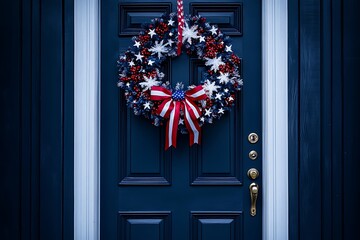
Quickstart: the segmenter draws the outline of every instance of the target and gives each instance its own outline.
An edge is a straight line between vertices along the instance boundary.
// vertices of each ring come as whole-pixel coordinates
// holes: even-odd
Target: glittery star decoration
[[[144,78],[145,82],[138,83],[140,84],[140,86],[144,89],[141,91],[145,92],[144,91],[150,90],[152,86],[157,86],[161,84],[161,81],[157,81],[157,78],[155,77],[156,78],[144,76]]]
[[[148,34],[152,37],[151,38],[155,35],[156,35],[155,30],[156,29],[149,29],[149,30]]]
[[[215,99],[221,100],[222,94],[221,93],[217,93],[215,97]]]
[[[129,62],[129,66],[131,67],[135,65],[135,63],[133,61],[133,60]]]
[[[149,66],[152,66],[155,61],[149,60],[148,63]]]
[[[211,109],[205,109],[205,116],[209,116],[209,118],[212,112]]]
[[[214,35],[215,34],[216,36],[217,32],[218,28],[217,28],[213,25],[211,29],[209,31]]]
[[[226,84],[230,81],[229,77],[229,73],[226,73],[220,72],[220,76],[216,78],[220,80],[219,83]]]
[[[214,81],[210,82],[209,80],[206,80],[204,83],[203,87],[208,96],[209,96],[210,98],[213,93],[214,92],[218,92],[218,89],[222,87],[219,86],[215,84],[217,83]]]
[[[143,104],[145,110],[146,109],[151,109],[150,104],[150,102],[145,102],[147,103]]]
[[[135,47],[139,48],[141,44],[140,43],[139,41],[135,41],[135,44],[132,46],[137,46]]]
[[[221,108],[218,110],[218,114],[224,114],[224,110],[225,109]]]
[[[199,38],[197,28],[199,27],[196,25],[194,25],[189,28],[188,24],[189,23],[185,22],[185,27],[184,27],[182,36],[183,36],[182,42],[184,43],[186,41],[190,44],[192,44],[192,39],[196,39]]]
[[[200,44],[201,42],[205,42],[205,37],[204,36],[200,36],[199,39]]]
[[[207,66],[211,66],[211,70],[214,70],[212,71],[217,72],[219,70],[219,66],[222,65],[226,64],[222,61],[221,56],[220,56],[216,58],[206,58],[205,57],[206,61],[205,65]]]
[[[174,40],[168,39],[167,43],[165,45],[173,46],[171,45],[175,42],[173,41]]]
[[[232,48],[231,50],[232,46],[233,45],[227,46],[226,44],[225,48],[226,47],[225,51],[228,52],[232,52]]]
[[[152,52],[152,55],[157,54],[158,54],[158,58],[160,59],[163,55],[161,54],[169,52],[168,51],[167,46],[163,44],[164,40],[161,40],[161,42],[155,41],[155,46],[152,46],[149,50],[149,52]]]
[[[140,60],[140,62],[142,62],[142,58],[145,56],[141,55],[140,51],[139,53],[135,55],[136,59],[136,60]]]
[[[168,25],[171,26],[175,23],[174,22],[171,18],[169,21],[168,19]]]

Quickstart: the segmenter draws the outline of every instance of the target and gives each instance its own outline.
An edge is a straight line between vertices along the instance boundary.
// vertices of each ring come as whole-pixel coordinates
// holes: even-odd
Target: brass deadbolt
[[[250,168],[247,173],[247,174],[249,178],[254,180],[258,178],[259,176],[259,171],[255,168]]]
[[[259,136],[255,133],[250,133],[248,136],[248,141],[253,144],[257,143],[259,139]]]

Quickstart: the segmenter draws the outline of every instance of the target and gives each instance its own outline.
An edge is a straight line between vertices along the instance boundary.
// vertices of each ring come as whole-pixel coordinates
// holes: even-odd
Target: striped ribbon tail
[[[178,34],[177,51],[177,52],[178,57],[181,53],[182,43],[182,35],[184,24],[184,13],[183,4],[183,0],[177,0],[177,8],[178,26]]]
[[[206,100],[207,96],[202,86],[198,86],[188,91],[187,90],[185,97],[185,104],[184,113],[185,111],[184,121],[189,133],[189,145],[191,146],[195,143],[200,144],[201,142],[201,130],[200,125],[199,125],[197,120],[201,115],[201,111],[199,107],[195,104],[195,101]]]

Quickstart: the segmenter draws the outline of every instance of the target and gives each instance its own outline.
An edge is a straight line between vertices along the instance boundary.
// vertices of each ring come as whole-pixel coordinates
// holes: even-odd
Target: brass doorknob
[[[251,216],[255,216],[256,214],[256,203],[258,196],[259,190],[259,186],[255,183],[251,183],[249,187],[250,193],[251,203],[250,214]]]
[[[250,168],[247,173],[247,174],[249,178],[254,180],[258,178],[259,176],[259,171],[255,168]]]

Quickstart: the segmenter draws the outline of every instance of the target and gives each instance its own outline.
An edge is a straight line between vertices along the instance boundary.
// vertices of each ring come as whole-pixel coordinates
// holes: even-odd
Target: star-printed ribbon
[[[177,55],[179,55],[181,54],[182,40],[182,35],[184,24],[184,13],[183,4],[183,0],[177,0],[177,8],[178,26],[178,36],[177,51]]]
[[[184,121],[187,128],[189,132],[189,144],[190,146],[196,143],[200,144],[200,139],[201,129],[199,125],[197,120],[201,115],[201,110],[195,103],[195,101],[205,100],[207,96],[202,86],[197,86],[194,88],[185,92],[181,90],[177,90],[173,93],[169,90],[163,87],[153,86],[151,89],[151,100],[158,101],[162,101],[157,110],[157,114],[165,118],[170,118],[167,122],[166,132],[165,149],[167,149],[171,146],[177,147],[176,146],[178,125],[180,120],[180,111],[183,110],[184,112]]]

